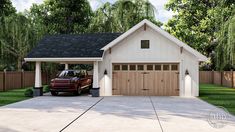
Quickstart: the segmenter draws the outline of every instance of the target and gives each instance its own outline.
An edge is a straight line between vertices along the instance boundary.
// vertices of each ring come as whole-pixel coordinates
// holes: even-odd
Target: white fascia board
[[[173,60],[171,61],[113,61],[110,63],[122,63],[135,64],[142,64],[145,63],[143,64],[150,63],[180,63],[180,61]]]
[[[101,61],[104,59],[97,57],[98,58],[94,57],[96,58],[24,58],[25,61],[30,62],[40,61],[41,62],[67,62],[74,61],[72,62],[81,61]]]

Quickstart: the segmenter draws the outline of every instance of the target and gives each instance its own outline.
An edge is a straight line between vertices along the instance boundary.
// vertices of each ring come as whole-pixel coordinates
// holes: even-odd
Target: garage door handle
[[[142,90],[146,91],[144,90],[150,90],[148,89],[142,89]]]
[[[142,72],[142,74],[149,74],[149,72]]]
[[[179,91],[179,89],[176,89],[176,91]]]

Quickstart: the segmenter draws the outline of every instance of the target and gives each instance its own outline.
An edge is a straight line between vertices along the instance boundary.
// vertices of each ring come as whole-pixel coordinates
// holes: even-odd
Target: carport
[[[65,65],[65,70],[68,69],[70,63],[71,64],[93,64],[93,79],[92,90],[90,91],[95,91],[99,90],[98,75],[98,61],[101,61],[98,58],[93,60],[87,61],[88,60],[78,59],[76,57],[76,60],[77,61],[66,58],[61,59],[61,62],[57,60],[52,59],[47,61],[47,59],[43,58],[43,60],[37,60],[30,58],[26,58],[25,60],[29,62],[35,61],[35,79],[34,92],[34,96],[42,96],[43,94],[42,84],[41,69],[41,63],[44,62],[50,62],[61,63]],[[98,96],[100,95],[95,94],[92,94],[92,96]],[[97,93],[96,91],[95,93]]]
[[[103,54],[103,50],[100,50],[101,48],[114,39],[119,35],[117,34],[98,33],[100,34],[93,34],[71,35],[57,35],[45,36],[32,51],[28,54],[26,58],[24,58],[26,62],[35,62],[35,77],[34,96],[42,96],[43,94],[42,88],[41,67],[41,63],[46,62],[51,62],[56,63],[65,64],[65,69],[68,69],[68,65],[71,64],[93,64],[93,86],[91,92],[92,96],[99,96],[99,82],[98,73],[99,73],[98,69],[98,64],[101,60],[102,62]]]

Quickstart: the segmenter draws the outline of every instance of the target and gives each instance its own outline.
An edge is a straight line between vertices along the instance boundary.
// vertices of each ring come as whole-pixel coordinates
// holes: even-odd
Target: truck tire
[[[81,95],[82,90],[80,86],[78,86],[77,89],[78,90],[73,93],[76,95]]]
[[[52,97],[53,96],[57,96],[58,94],[58,92],[52,91],[51,92]]]

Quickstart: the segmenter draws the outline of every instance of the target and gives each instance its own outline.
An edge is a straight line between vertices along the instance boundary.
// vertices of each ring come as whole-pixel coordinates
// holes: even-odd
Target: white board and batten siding
[[[170,40],[150,27],[146,25],[146,30],[144,30],[144,25],[115,45],[111,49],[111,54],[109,50],[104,52],[103,61],[99,61],[99,74],[100,96],[112,96],[112,67],[113,63],[153,63],[175,63],[179,64],[179,96],[198,96],[199,92],[199,79],[198,75],[199,69],[198,70],[199,64],[198,58],[194,55],[185,50],[181,53],[180,46],[176,45],[172,40]],[[141,49],[141,40],[150,40],[150,49]],[[191,80],[190,85],[185,85],[185,76],[186,78],[185,72],[187,68]],[[107,75],[103,75],[105,70],[107,70]],[[187,92],[190,91],[190,93]]]

